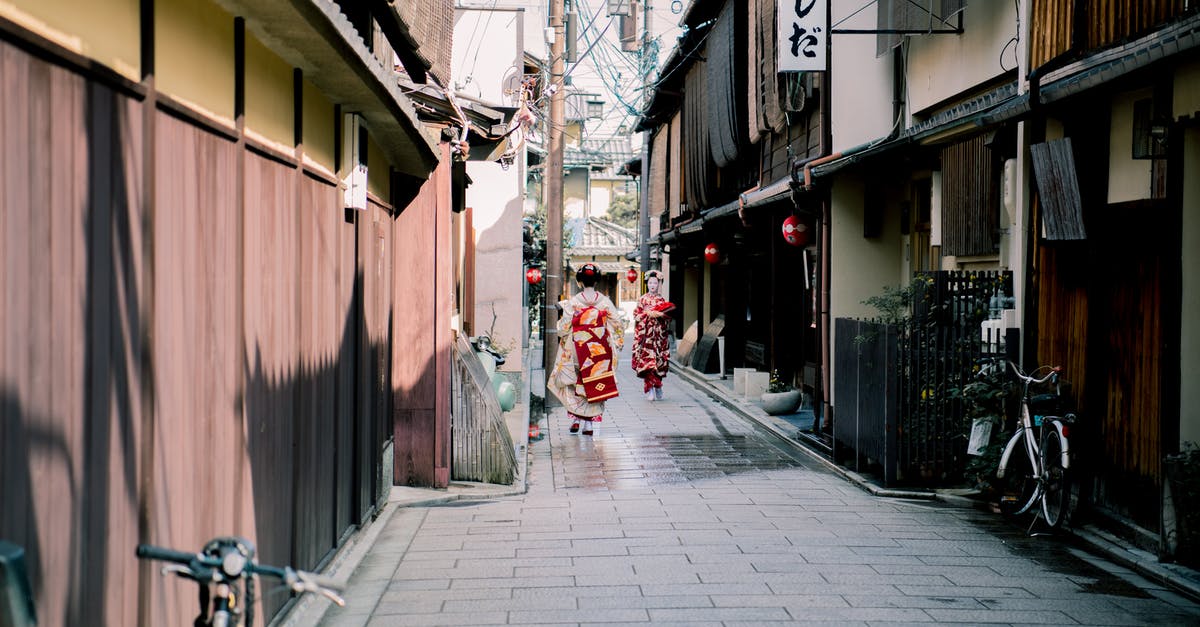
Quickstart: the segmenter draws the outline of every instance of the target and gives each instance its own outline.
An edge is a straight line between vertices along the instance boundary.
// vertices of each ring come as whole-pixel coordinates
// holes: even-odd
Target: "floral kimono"
[[[648,292],[640,297],[634,310],[635,325],[634,340],[631,363],[633,368],[639,377],[643,378],[645,391],[649,391],[662,385],[661,379],[667,374],[669,366],[668,326],[670,322],[670,317],[653,317],[647,314],[651,311],[667,312],[674,307],[659,294]]]
[[[555,364],[547,386],[557,396],[574,419],[601,421],[604,401],[617,395],[615,376],[617,356],[624,343],[624,327],[620,312],[606,296],[594,291],[590,299],[581,292],[568,300],[559,302],[563,312],[557,324],[560,344]]]

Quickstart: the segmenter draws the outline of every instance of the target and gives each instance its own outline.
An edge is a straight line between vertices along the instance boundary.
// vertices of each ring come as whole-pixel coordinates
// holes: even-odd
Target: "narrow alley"
[[[593,437],[570,435],[563,410],[552,412],[546,439],[531,443],[527,495],[403,508],[394,514],[348,585],[346,608],[326,613],[322,625],[610,624],[631,623],[706,625],[787,622],[851,624],[948,623],[1139,625],[1197,624],[1200,605],[1052,537],[1032,537],[989,513],[935,503],[873,497],[709,398],[678,376],[668,376],[664,401],[647,402],[627,365],[628,349],[618,375],[623,395],[611,402]]]

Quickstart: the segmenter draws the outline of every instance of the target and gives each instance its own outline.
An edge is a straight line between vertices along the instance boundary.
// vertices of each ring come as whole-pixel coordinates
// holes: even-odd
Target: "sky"
[[[620,51],[618,20],[606,15],[607,0],[573,0],[574,9],[580,16],[579,24],[578,63],[568,65],[568,75],[574,88],[599,95],[604,102],[604,113],[600,119],[589,121],[586,129],[589,137],[600,138],[616,135],[623,124],[632,127],[641,106],[642,92],[638,54]],[[457,6],[475,8],[525,8],[525,45],[528,52],[544,59],[549,59],[549,47],[545,42],[543,30],[548,18],[549,4],[547,0],[458,0]],[[651,23],[651,37],[658,42],[657,62],[661,64],[673,48],[680,30],[678,23],[681,14],[690,0],[650,0],[653,17]],[[462,52],[460,67],[453,68],[457,87],[470,94],[469,84],[473,77],[471,60],[487,52],[478,48],[491,21],[484,20],[474,36],[464,41],[455,40],[455,47],[467,46]],[[494,18],[498,27],[501,20],[511,20],[513,13],[496,13]]]

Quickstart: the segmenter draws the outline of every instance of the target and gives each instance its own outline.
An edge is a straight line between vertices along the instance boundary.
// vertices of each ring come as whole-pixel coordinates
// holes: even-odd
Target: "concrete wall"
[[[831,37],[831,91],[832,107],[831,126],[833,150],[839,151],[886,136],[893,126],[892,111],[892,60],[890,56],[875,58],[875,37],[862,35],[844,35]],[[876,27],[875,10],[861,12],[838,26],[847,29]],[[840,22],[862,6],[858,3],[841,2],[830,8],[831,24]]]
[[[920,112],[989,81],[1016,67],[1015,45],[1010,44],[1018,29],[1016,10],[1013,2],[971,2],[966,4],[963,16],[964,35],[942,34],[910,36],[907,95],[910,111]],[[869,41],[874,45],[874,37],[858,36]]]
[[[7,0],[0,3],[0,15],[72,51],[96,61],[135,81],[140,80],[139,0],[111,0],[104,2],[81,2],[77,0]]]
[[[303,140],[306,164],[316,166],[330,174],[334,174],[338,168],[334,162],[335,124],[334,105],[322,92],[306,80],[303,83]]]
[[[504,170],[497,163],[473,161],[467,163],[467,174],[473,182],[466,192],[466,205],[472,208],[475,251],[474,333],[488,333],[496,347],[511,349],[501,370],[520,371],[524,362],[522,342],[529,332],[524,306],[522,241],[522,220],[525,202],[524,153],[509,170]],[[533,15],[523,9],[493,13],[486,11],[459,9],[455,12],[454,78],[456,89],[487,102],[515,106],[513,95],[504,93],[523,72],[524,32],[534,31],[540,36],[540,28],[529,22]]]
[[[373,137],[368,134],[367,145],[368,191],[386,202],[390,201],[390,165],[385,154],[378,145]]]
[[[563,220],[583,217],[588,210],[588,193],[590,182],[589,171],[585,168],[574,168],[565,171],[563,187]]]
[[[1135,101],[1152,97],[1152,90],[1148,88],[1114,95],[1111,105],[1112,109],[1110,128],[1109,159],[1108,203],[1114,203],[1151,198],[1151,174],[1152,161],[1148,159],[1132,159],[1133,110]]]
[[[511,348],[502,370],[520,371],[523,363],[521,344],[527,327],[522,312],[523,298],[522,250],[523,184],[517,168],[502,170],[498,164],[489,162],[469,162],[466,167],[473,183],[467,190],[466,202],[473,210],[476,245],[475,268],[475,333],[488,332],[497,347]]]
[[[155,8],[156,82],[159,90],[231,126],[234,124],[234,30],[233,17],[209,0],[178,0],[157,3]]]
[[[265,46],[251,33],[246,34],[245,71],[246,106],[245,119],[247,133],[291,153],[295,143],[295,105],[293,68]]]
[[[881,237],[868,239],[863,237],[864,218],[863,205],[863,179],[849,175],[838,177],[831,191],[832,214],[831,219],[830,254],[832,273],[830,280],[830,320],[842,317],[877,317],[878,312],[862,302],[868,298],[882,294],[884,286],[897,286],[907,284],[908,280],[902,272],[904,248],[898,220],[893,212],[884,216]],[[831,328],[831,345],[836,347],[836,336]],[[831,387],[836,368],[831,364]],[[835,354],[830,357],[835,361],[840,357]]]

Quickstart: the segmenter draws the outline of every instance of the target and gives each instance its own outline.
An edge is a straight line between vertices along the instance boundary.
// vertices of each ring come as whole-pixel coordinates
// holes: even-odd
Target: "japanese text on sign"
[[[777,72],[814,71],[827,71],[828,0],[778,0],[777,9]]]

